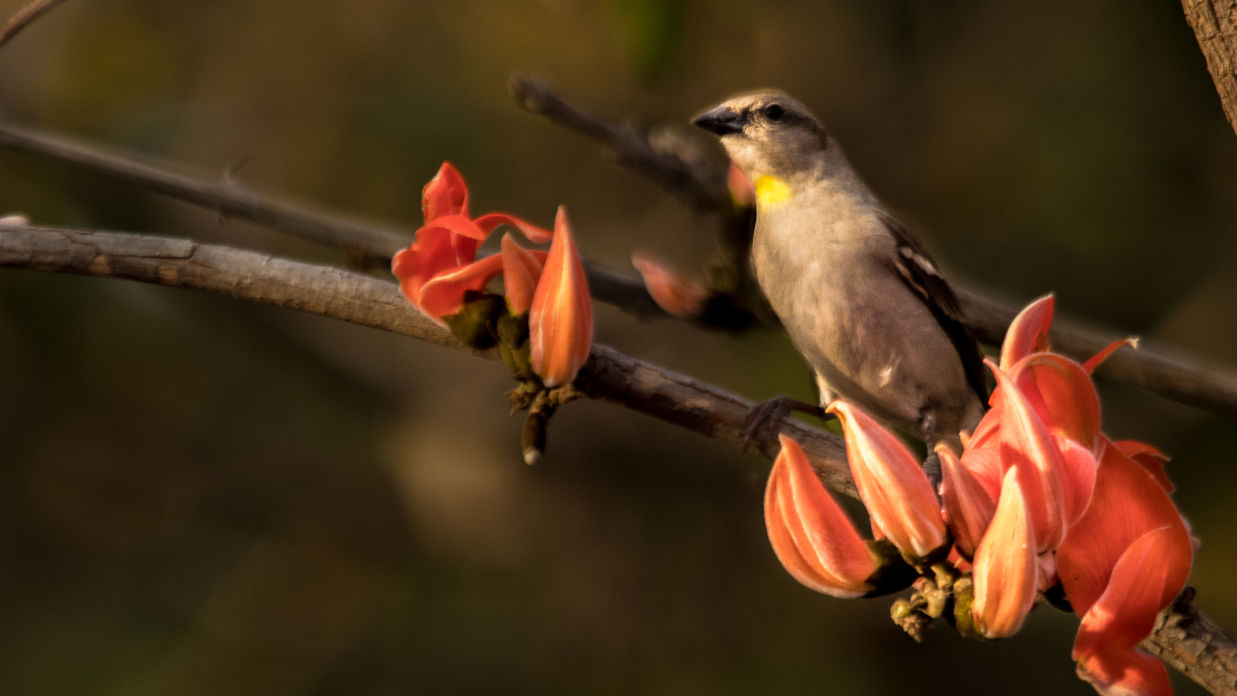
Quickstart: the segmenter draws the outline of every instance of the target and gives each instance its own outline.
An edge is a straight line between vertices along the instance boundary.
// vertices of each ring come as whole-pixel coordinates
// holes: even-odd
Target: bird
[[[973,430],[987,408],[988,390],[979,346],[964,322],[958,299],[927,251],[889,211],[852,168],[833,136],[803,103],[779,90],[767,89],[736,95],[694,117],[693,124],[717,136],[734,164],[753,183],[756,193],[756,216],[750,259],[756,282],[814,375],[822,407],[842,397],[887,424],[925,440],[932,461],[934,444],[943,441],[960,448],[959,432]],[[772,410],[784,418],[790,410],[781,404]]]

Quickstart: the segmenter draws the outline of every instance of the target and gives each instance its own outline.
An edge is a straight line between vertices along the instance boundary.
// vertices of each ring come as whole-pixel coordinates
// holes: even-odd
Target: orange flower
[[[587,360],[591,347],[593,328],[591,305],[586,279],[564,208],[560,207],[556,216],[554,237],[531,304],[530,325],[531,366],[547,387],[554,387],[569,383]]]
[[[685,318],[695,318],[702,314],[709,292],[707,288],[699,282],[683,277],[661,262],[648,255],[638,252],[632,256],[632,263],[641,275],[647,291],[657,304],[670,315]]]
[[[530,311],[535,290],[547,257],[547,253],[539,250],[529,250],[522,247],[509,235],[504,235],[501,244],[501,255],[504,281],[504,292],[509,312],[515,317]]]
[[[967,558],[973,557],[980,540],[992,520],[996,506],[996,490],[989,491],[980,479],[964,465],[946,444],[942,443],[935,447],[942,471],[941,494],[944,519],[952,533],[957,550]]]
[[[1058,569],[1069,602],[1083,620],[1072,652],[1080,677],[1093,684],[1102,694],[1171,694],[1162,663],[1135,648],[1152,630],[1155,617],[1184,587],[1192,562],[1192,545],[1187,527],[1162,484],[1153,474],[1110,442],[1104,448],[1097,473],[1094,499],[1057,551]]]
[[[475,260],[478,247],[497,227],[505,225],[516,228],[531,241],[540,243],[550,240],[550,232],[507,213],[491,213],[475,218],[470,218],[467,187],[457,168],[445,161],[436,176],[423,188],[422,207],[425,223],[416,233],[416,240],[407,248],[396,253],[392,260],[392,272],[399,280],[401,291],[412,304],[441,324],[443,317],[457,312],[466,292],[480,290],[505,269],[504,258],[498,255]]]
[[[997,638],[1011,635],[1019,630],[1036,597],[1039,572],[1031,511],[1016,465],[1007,471],[1002,484],[999,502],[990,524],[976,550],[973,569],[974,599],[972,614],[977,630],[987,638]]]
[[[877,571],[878,565],[865,540],[861,538],[845,513],[817,478],[800,446],[792,439],[780,434],[781,450],[772,468],[765,493],[764,512],[769,540],[782,566],[798,581],[811,589],[837,597],[850,598],[867,595],[876,588],[868,581]]]
[[[861,499],[869,512],[874,532],[888,538],[912,565],[919,565],[946,550],[947,536],[938,500],[918,460],[897,437],[860,409],[846,401],[839,399],[830,404],[826,411],[836,414],[842,425],[850,468]]]
[[[1055,302],[1053,295],[1049,294],[1035,300],[1022,310],[1015,318],[1008,328],[1002,346],[999,363],[1000,369],[1008,370],[1018,361],[1029,354],[1048,350],[1048,341],[1049,331],[1054,312]]]

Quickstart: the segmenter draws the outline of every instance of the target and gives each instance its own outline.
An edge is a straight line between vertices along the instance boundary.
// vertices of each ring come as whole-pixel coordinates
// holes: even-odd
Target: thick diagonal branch
[[[120,278],[209,292],[301,310],[413,337],[497,361],[498,351],[476,351],[459,344],[450,333],[411,307],[392,282],[336,268],[312,265],[222,246],[156,236],[32,227],[0,227],[0,267],[6,267]],[[744,420],[753,403],[697,380],[662,369],[602,346],[597,346],[575,385],[589,397],[616,403],[739,447],[744,446]],[[835,490],[854,496],[841,443],[836,438],[791,421],[782,430],[801,441],[825,483]],[[764,431],[755,436],[750,445],[771,459],[777,453],[776,434]]]
[[[490,359],[498,359],[494,352],[479,352],[460,345],[448,332],[411,308],[391,282],[335,268],[312,265],[242,250],[154,236],[27,227],[0,227],[0,267],[128,279],[213,293],[295,309],[405,335]],[[744,447],[744,419],[752,403],[715,387],[622,354],[605,346],[596,346],[575,384],[588,397],[618,404],[738,447]],[[1195,609],[1188,595],[1161,613],[1155,632],[1143,644],[1187,676],[1217,694],[1237,696],[1237,642]],[[844,446],[837,438],[790,421],[780,429],[802,443],[823,482],[833,490],[855,496],[845,461]],[[778,449],[773,432],[758,433],[753,446],[770,459]]]

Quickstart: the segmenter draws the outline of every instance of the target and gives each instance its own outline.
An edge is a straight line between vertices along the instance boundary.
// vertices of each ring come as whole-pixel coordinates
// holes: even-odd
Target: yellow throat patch
[[[755,193],[758,204],[762,207],[771,207],[780,205],[789,201],[792,196],[789,185],[783,180],[770,175],[762,175],[755,181]]]

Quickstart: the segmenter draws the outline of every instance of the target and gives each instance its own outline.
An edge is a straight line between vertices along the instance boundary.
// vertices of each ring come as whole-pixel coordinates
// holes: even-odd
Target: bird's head
[[[821,166],[831,145],[827,131],[801,102],[778,90],[762,90],[735,96],[700,114],[693,120],[693,124],[717,135],[731,158],[743,173],[756,183],[761,177],[770,176],[783,180]]]

